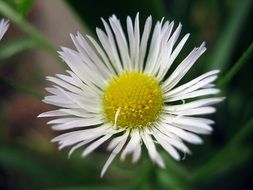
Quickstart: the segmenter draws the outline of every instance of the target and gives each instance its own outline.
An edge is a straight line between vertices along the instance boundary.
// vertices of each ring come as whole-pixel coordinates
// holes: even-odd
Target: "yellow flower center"
[[[161,110],[163,103],[163,97],[161,88],[157,79],[153,77],[143,73],[135,72],[125,72],[118,76],[113,78],[109,83],[104,92],[103,100],[104,112],[106,117],[109,122],[115,124],[119,127],[125,127],[132,128],[149,126],[153,122],[157,119]]]

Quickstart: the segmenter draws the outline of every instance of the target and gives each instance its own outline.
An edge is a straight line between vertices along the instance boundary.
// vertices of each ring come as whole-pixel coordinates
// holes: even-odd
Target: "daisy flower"
[[[9,26],[9,25],[8,21],[7,21],[3,19],[0,21],[0,40],[1,40],[3,36],[6,32]]]
[[[102,170],[101,177],[116,156],[119,154],[122,161],[128,154],[132,154],[132,161],[137,162],[140,158],[143,145],[147,149],[150,159],[161,167],[165,167],[164,161],[158,151],[156,145],[160,146],[176,160],[180,160],[181,156],[178,151],[184,153],[191,153],[185,143],[200,144],[203,140],[196,134],[210,134],[212,130],[211,126],[214,122],[209,119],[202,118],[202,115],[214,113],[215,109],[212,105],[220,102],[224,98],[214,97],[195,99],[203,96],[216,94],[220,91],[212,83],[217,79],[218,69],[208,72],[182,85],[178,84],[195,62],[206,50],[205,43],[193,49],[185,59],[172,72],[170,68],[189,37],[188,33],[177,43],[182,26],[180,23],[173,32],[174,22],[160,20],[152,29],[152,16],[147,18],[142,32],[140,29],[138,13],[134,21],[127,16],[125,33],[118,18],[114,15],[110,17],[108,22],[102,19],[105,31],[97,28],[96,31],[99,42],[90,36],[83,37],[80,33],[70,36],[77,50],[63,47],[59,54],[68,66],[67,75],[58,74],[54,77],[50,76],[46,79],[54,83],[53,87],[45,89],[52,95],[43,98],[45,103],[59,107],[59,109],[40,114],[39,117],[59,117],[48,122],[54,130],[67,131],[51,140],[59,144],[59,149],[70,147],[69,155],[78,148],[86,146],[82,153],[83,158],[107,141],[110,141],[107,148],[111,153]]]

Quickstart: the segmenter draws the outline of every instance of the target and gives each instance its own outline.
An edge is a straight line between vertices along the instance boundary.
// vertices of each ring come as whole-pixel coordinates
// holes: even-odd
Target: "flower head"
[[[69,155],[78,148],[87,145],[81,156],[88,155],[103,143],[110,140],[108,150],[112,152],[101,172],[102,177],[114,158],[121,152],[120,158],[124,160],[127,154],[133,154],[132,161],[137,162],[141,155],[142,146],[146,145],[150,159],[161,167],[166,167],[163,160],[156,148],[156,144],[161,146],[166,151],[176,160],[181,159],[178,150],[184,153],[191,153],[183,141],[199,145],[203,141],[195,134],[211,134],[213,121],[209,119],[202,118],[202,115],[213,113],[216,109],[211,106],[223,100],[219,97],[203,98],[199,100],[195,99],[207,95],[217,94],[219,90],[214,87],[213,83],[217,77],[218,69],[208,72],[182,85],[178,84],[195,62],[206,50],[204,43],[193,49],[187,57],[172,72],[170,68],[189,37],[188,33],[177,43],[182,26],[179,24],[173,33],[174,22],[158,21],[152,30],[152,18],[148,16],[142,33],[139,24],[139,14],[132,23],[131,17],[127,17],[127,36],[123,30],[120,22],[116,16],[109,17],[109,24],[102,19],[106,32],[98,28],[96,30],[99,42],[88,36],[84,37],[79,33],[71,36],[77,50],[64,48],[58,53],[71,69],[67,71],[68,75],[57,74],[56,77],[47,77],[47,79],[55,84],[52,88],[46,88],[52,95],[45,97],[44,102],[61,108],[40,114],[39,117],[61,117],[48,122],[54,130],[69,130],[51,141],[59,143],[59,149],[72,146]]]
[[[0,40],[1,40],[3,36],[6,32],[9,26],[9,24],[7,20],[6,22],[3,18],[0,22]]]

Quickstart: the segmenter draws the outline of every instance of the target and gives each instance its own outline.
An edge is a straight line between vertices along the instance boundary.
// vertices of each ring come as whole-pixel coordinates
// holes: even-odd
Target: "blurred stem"
[[[251,134],[251,132],[253,129],[253,117],[251,117],[248,122],[244,125],[234,137],[235,138],[232,138],[227,146],[234,146],[240,144],[247,136]]]
[[[150,181],[152,175],[154,175],[154,171],[155,169],[153,165],[149,163],[147,164],[146,164],[142,167],[143,169],[142,173],[139,178],[138,177],[135,183],[134,181],[133,189],[140,190],[151,189],[147,187],[151,186],[150,185]],[[151,180],[152,182],[153,180],[153,179]]]
[[[229,170],[233,169],[233,167],[237,166],[250,158],[252,150],[249,148],[240,146],[245,138],[250,135],[253,129],[253,117],[246,122],[246,123],[235,135],[228,143],[226,146],[219,151],[210,159],[204,164],[201,167],[194,171],[190,177],[192,182],[198,182],[205,183],[205,180],[211,180],[216,177],[220,174]],[[239,160],[236,155],[238,155],[239,153],[240,155]]]
[[[65,64],[61,61],[60,60],[56,51],[54,47],[44,38],[42,34],[29,23],[24,19],[25,18],[13,9],[6,3],[4,1],[0,1],[0,13],[12,21],[18,26],[34,40],[37,44],[37,45],[45,50],[49,53],[58,61],[65,67]]]
[[[251,62],[248,60],[250,60],[253,54],[253,43],[251,43],[247,50],[246,50],[240,58],[233,66],[224,77],[220,79],[217,83],[217,86],[220,88],[222,88],[226,86],[234,76],[246,63]]]
[[[15,91],[15,92],[19,92],[33,97],[39,100],[40,100],[44,97],[42,95],[34,91],[29,88],[15,84],[15,83],[6,79],[1,76],[0,77],[0,84],[2,84],[7,87]]]
[[[34,41],[35,40],[29,39],[16,39],[6,42],[5,43],[1,42],[0,47],[0,59],[5,59],[17,54],[23,51],[37,47]],[[2,64],[1,63],[0,68],[4,65]]]
[[[166,169],[164,170],[158,170],[158,175],[160,183],[163,184],[166,189],[183,190],[189,189],[190,187],[190,180],[189,182],[190,173],[183,167],[178,163],[174,163],[176,162],[170,158],[166,159]]]
[[[237,1],[237,5],[235,6],[232,14],[221,34],[218,41],[217,42],[211,57],[210,62],[210,69],[219,69],[222,71],[226,70],[227,65],[232,54],[238,38],[240,34],[242,27],[246,20],[252,8],[252,5],[253,1],[251,0],[240,0],[242,1]]]

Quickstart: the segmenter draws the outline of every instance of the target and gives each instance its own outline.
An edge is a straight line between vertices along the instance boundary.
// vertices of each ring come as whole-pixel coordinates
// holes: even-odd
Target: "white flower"
[[[177,43],[182,26],[179,24],[173,33],[174,22],[157,22],[153,30],[151,29],[152,21],[151,16],[147,18],[142,33],[139,26],[139,16],[138,13],[133,23],[131,18],[127,17],[127,37],[125,34],[117,17],[113,15],[109,20],[109,24],[102,19],[106,32],[98,28],[96,30],[99,43],[90,36],[83,37],[80,33],[71,37],[78,51],[63,47],[60,56],[72,70],[67,71],[68,75],[57,74],[56,77],[47,77],[47,79],[55,84],[52,88],[46,88],[52,95],[45,97],[44,102],[61,108],[59,109],[43,113],[38,117],[62,117],[49,122],[54,130],[69,130],[51,141],[59,143],[59,149],[72,146],[69,155],[79,147],[87,145],[82,154],[84,158],[107,140],[111,140],[107,148],[112,153],[102,169],[101,175],[102,177],[114,158],[121,152],[120,158],[124,160],[127,154],[133,154],[132,161],[137,162],[141,155],[142,144],[146,146],[150,159],[161,167],[165,167],[164,161],[156,149],[156,144],[160,145],[176,160],[180,159],[179,150],[185,153],[191,153],[183,141],[198,145],[203,142],[197,134],[210,134],[212,130],[211,126],[214,122],[201,116],[216,112],[212,105],[224,100],[219,97],[203,98],[198,101],[194,98],[216,94],[220,91],[215,88],[213,83],[217,77],[218,69],[208,72],[184,84],[177,86],[180,81],[197,60],[206,50],[204,43],[193,49],[187,57],[178,65],[174,71],[169,70],[190,35],[186,35]]]
[[[6,22],[3,18],[0,22],[0,40],[1,40],[3,36],[6,32],[9,26],[9,24],[7,20]]]

